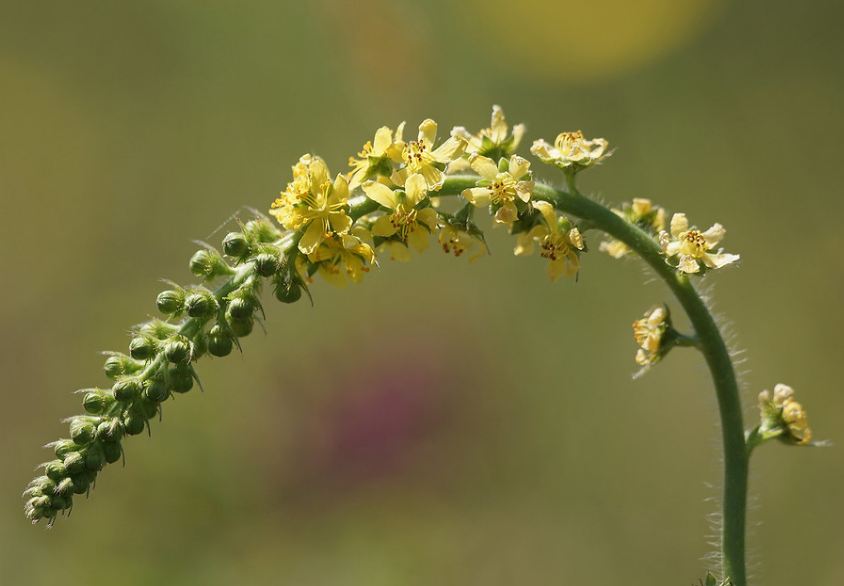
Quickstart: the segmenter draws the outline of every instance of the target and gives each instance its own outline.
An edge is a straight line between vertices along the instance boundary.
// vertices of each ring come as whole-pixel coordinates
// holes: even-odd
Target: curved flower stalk
[[[173,283],[155,299],[163,319],[153,319],[134,328],[127,353],[110,353],[103,366],[110,385],[79,390],[85,414],[68,419],[70,437],[48,444],[55,456],[25,490],[25,513],[34,523],[44,518],[50,524],[73,507],[75,495],[88,494],[102,468],[121,459],[125,438],[142,433],[172,395],[189,392],[199,381],[194,365],[204,356],[226,357],[264,316],[259,293],[269,281],[279,302],[298,302],[317,277],[338,286],[360,282],[377,264],[376,251],[396,260],[410,260],[410,249],[422,254],[435,236],[443,252],[476,260],[488,252],[482,229],[473,220],[477,209],[488,209],[495,223],[503,225],[516,239],[514,254],[524,257],[537,250],[546,259],[549,278],[576,277],[589,249],[584,232],[598,229],[609,237],[599,247],[617,259],[636,253],[668,286],[694,329],[687,335],[674,329],[668,304],[657,305],[633,324],[637,363],[646,371],[665,359],[675,346],[698,349],[710,369],[718,401],[724,451],[724,486],[720,576],[707,575],[705,586],[745,586],[745,524],[749,457],[755,447],[775,437],[790,445],[814,445],[805,410],[785,384],[760,395],[761,424],[745,434],[737,382],[730,356],[717,325],[692,281],[702,273],[732,265],[739,257],[716,248],[726,232],[719,223],[702,232],[691,226],[684,214],[673,214],[669,232],[665,231],[666,210],[643,198],[611,210],[577,192],[575,176],[612,154],[605,139],[586,139],[581,132],[563,132],[552,145],[538,139],[530,150],[543,162],[563,171],[565,190],[535,180],[529,162],[515,152],[523,137],[524,125],[508,126],[502,110],[494,106],[490,127],[473,134],[457,126],[442,143],[437,143],[437,124],[429,119],[420,123],[417,140],[403,141],[404,122],[394,130],[383,126],[349,163],[350,171],[332,177],[325,162],[313,154],[304,154],[292,168],[292,179],[269,209],[281,227],[259,216],[224,237],[221,252],[205,244],[190,260],[190,270],[202,282],[184,287]],[[438,203],[452,197],[453,209]]]

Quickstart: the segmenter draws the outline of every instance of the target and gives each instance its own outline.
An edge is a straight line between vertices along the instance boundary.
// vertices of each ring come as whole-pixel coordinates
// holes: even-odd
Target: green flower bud
[[[282,235],[272,222],[262,218],[257,218],[247,222],[244,227],[244,231],[246,235],[259,242],[266,243],[272,243]]]
[[[115,380],[121,376],[132,374],[138,371],[143,367],[143,363],[137,361],[121,353],[111,353],[105,362],[104,367],[105,373],[110,379]]]
[[[83,408],[89,413],[95,415],[100,415],[107,411],[115,402],[110,390],[96,389],[90,389],[85,392],[83,399]]]
[[[45,467],[45,473],[47,477],[56,482],[60,481],[64,478],[68,476],[68,473],[65,465],[62,461],[56,460],[48,463]]]
[[[299,300],[302,294],[301,287],[298,283],[286,279],[277,283],[275,289],[275,295],[278,300],[284,303],[293,303]]]
[[[111,464],[116,462],[122,457],[122,448],[119,441],[110,441],[108,442],[103,442],[102,446],[105,462]]]
[[[255,309],[255,304],[253,300],[247,297],[236,297],[229,302],[227,310],[227,313],[230,319],[237,320],[250,319]]]
[[[85,464],[84,457],[78,450],[65,455],[63,462],[68,474],[77,474],[81,472],[85,469]]]
[[[255,269],[257,273],[263,277],[269,277],[276,273],[279,267],[278,258],[275,254],[265,252],[258,254],[255,258]]]
[[[135,404],[134,408],[146,419],[150,419],[158,413],[159,407],[159,403],[157,402],[142,399]]]
[[[39,476],[29,483],[29,487],[25,494],[31,496],[50,495],[55,492],[56,485],[55,481],[46,476]]]
[[[143,390],[143,385],[140,379],[135,377],[130,378],[125,378],[117,381],[112,388],[113,395],[116,400],[122,402],[130,402],[136,399]]]
[[[190,317],[200,318],[209,317],[217,311],[217,301],[211,293],[206,291],[197,291],[188,295],[185,302],[186,311]]]
[[[131,411],[123,417],[123,424],[124,432],[128,435],[138,435],[144,431],[146,424],[145,418],[141,414],[134,411]]]
[[[53,511],[60,511],[68,509],[72,507],[72,497],[69,495],[62,495],[56,494],[51,497],[51,507]]]
[[[101,443],[97,442],[92,444],[86,451],[85,456],[85,465],[88,470],[95,471],[101,470],[105,465],[105,457]]]
[[[71,440],[63,439],[48,444],[44,447],[52,448],[55,454],[58,458],[63,459],[69,454],[79,450],[80,446]]]
[[[205,334],[198,334],[195,338],[192,344],[192,361],[195,361],[202,357],[207,351],[207,340]]]
[[[110,442],[119,441],[123,435],[123,429],[119,419],[113,418],[102,422],[97,426],[95,438],[103,442]]]
[[[233,319],[229,320],[229,325],[233,334],[238,337],[243,337],[247,336],[253,331],[254,321],[251,317],[244,319]]]
[[[172,392],[183,393],[190,391],[193,386],[193,375],[192,368],[187,365],[177,365],[168,369],[167,376]]]
[[[164,380],[160,378],[154,378],[145,381],[144,386],[143,397],[149,401],[158,402],[162,402],[168,398],[170,394],[170,392]]]
[[[141,325],[139,331],[140,334],[146,335],[156,340],[163,340],[168,338],[177,333],[179,329],[177,325],[157,319],[153,319]]]
[[[185,296],[184,291],[178,290],[165,290],[158,295],[156,301],[157,306],[160,312],[167,315],[172,315],[180,312],[184,306]]]
[[[164,353],[167,360],[172,363],[177,364],[186,363],[190,362],[192,355],[192,345],[188,339],[182,336],[178,336],[167,342],[165,346]]]
[[[91,482],[87,474],[78,474],[71,477],[71,479],[73,482],[73,494],[83,494],[87,492],[90,486]]]
[[[207,340],[209,352],[214,356],[220,357],[224,357],[230,354],[233,348],[233,341],[230,335],[219,325],[214,325],[209,332]]]
[[[148,336],[142,335],[132,339],[129,346],[130,355],[135,359],[140,360],[148,360],[155,356],[157,349],[157,344],[155,340]]]
[[[70,427],[70,435],[74,442],[80,445],[86,445],[93,441],[96,433],[96,427],[92,421],[89,418],[77,417],[71,420]]]
[[[55,494],[62,495],[70,495],[74,493],[74,485],[72,479],[67,476],[58,482],[55,490]]]
[[[50,509],[51,505],[51,497],[44,495],[39,495],[32,498],[26,503],[25,508],[27,516],[33,521],[41,517],[45,516],[46,510]]]
[[[231,232],[224,237],[223,244],[224,253],[228,256],[239,259],[243,259],[249,254],[250,248],[249,243],[244,234],[237,232]]]
[[[196,252],[190,260],[190,270],[196,276],[207,280],[211,280],[218,276],[231,274],[235,271],[228,265],[217,251],[212,249],[203,249]]]

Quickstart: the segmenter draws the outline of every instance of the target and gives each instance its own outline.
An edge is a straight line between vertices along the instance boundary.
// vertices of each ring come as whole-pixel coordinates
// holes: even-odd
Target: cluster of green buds
[[[222,254],[206,244],[190,258],[190,271],[203,282],[186,288],[170,282],[170,287],[157,295],[156,304],[165,319],[152,319],[132,329],[127,353],[109,352],[104,363],[105,376],[112,380],[109,387],[78,390],[85,413],[68,419],[70,437],[48,444],[56,458],[42,465],[43,474],[32,481],[25,491],[27,516],[34,522],[45,518],[51,525],[57,516],[71,510],[75,495],[87,494],[104,466],[122,459],[124,438],[148,431],[151,419],[161,412],[162,404],[174,394],[186,393],[200,383],[193,364],[206,353],[216,357],[228,356],[239,343],[239,339],[252,333],[255,321],[263,316],[259,296],[263,279],[271,279],[280,300],[291,303],[301,297],[302,282],[285,255],[292,245],[291,235],[285,235],[266,219],[257,217],[241,226],[241,230],[224,236]],[[214,290],[212,283],[222,278],[225,282]]]

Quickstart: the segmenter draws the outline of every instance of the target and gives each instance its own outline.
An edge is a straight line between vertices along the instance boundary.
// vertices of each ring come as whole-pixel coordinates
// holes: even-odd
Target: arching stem
[[[580,194],[570,180],[567,192],[542,184],[536,184],[534,198],[548,201],[561,211],[590,222],[592,226],[623,242],[638,254],[667,284],[687,314],[694,329],[698,347],[707,362],[714,384],[719,408],[724,454],[724,478],[721,529],[722,574],[731,579],[733,586],[746,586],[745,549],[746,514],[749,454],[745,443],[743,417],[736,375],[729,352],[717,325],[706,304],[687,276],[668,265],[653,237],[623,219],[604,206]],[[438,195],[457,195],[467,188],[476,186],[477,176],[450,176]]]

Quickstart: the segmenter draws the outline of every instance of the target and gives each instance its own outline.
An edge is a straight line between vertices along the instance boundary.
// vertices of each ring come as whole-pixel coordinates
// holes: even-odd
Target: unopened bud
[[[255,309],[255,303],[250,297],[236,297],[229,302],[227,312],[230,318],[236,320],[247,319],[251,317]]]
[[[115,399],[122,402],[130,402],[136,399],[143,389],[143,384],[139,378],[132,377],[119,380],[112,386],[112,392]]]
[[[120,421],[116,418],[113,418],[102,422],[97,426],[96,433],[96,438],[103,442],[110,442],[119,441],[123,435],[123,429]]]
[[[70,435],[74,442],[80,445],[86,445],[93,441],[96,431],[96,427],[92,421],[89,418],[77,417],[71,420],[70,427]]]
[[[241,259],[245,258],[249,253],[250,248],[249,243],[244,234],[237,232],[231,232],[224,237],[223,244],[224,253],[232,258]]]
[[[124,432],[128,435],[137,435],[143,432],[146,426],[146,422],[142,415],[133,411],[131,411],[123,417],[123,424]]]
[[[63,462],[68,473],[71,474],[77,474],[81,472],[85,469],[85,465],[84,456],[78,450],[65,455]]]
[[[157,349],[157,343],[153,338],[145,335],[141,335],[132,339],[129,346],[130,355],[137,360],[148,360],[155,356]]]
[[[185,301],[185,305],[187,312],[190,317],[201,318],[211,317],[217,310],[217,303],[215,298],[210,292],[204,291],[197,291],[188,295]]]
[[[45,475],[53,481],[58,482],[62,479],[68,476],[68,473],[65,465],[62,461],[56,460],[48,463],[45,467]]]
[[[183,393],[190,391],[193,386],[193,373],[191,367],[187,365],[177,365],[168,369],[167,376],[172,392]]]
[[[103,455],[105,462],[110,464],[119,460],[122,455],[122,448],[119,441],[110,441],[108,442],[103,442],[102,446],[103,450]]]
[[[270,243],[278,239],[281,235],[278,229],[268,220],[261,218],[257,218],[247,222],[244,227],[244,232],[255,240],[262,243]]]
[[[257,273],[263,277],[271,277],[278,269],[279,264],[278,261],[278,257],[273,253],[259,253],[255,258],[255,269]]]
[[[165,290],[158,295],[156,301],[157,306],[160,312],[167,315],[172,315],[178,313],[183,309],[185,298],[184,292],[180,290]]]
[[[147,400],[155,402],[163,402],[169,397],[170,392],[166,384],[163,379],[157,377],[149,380],[145,381],[144,386],[143,395]]]
[[[86,450],[85,457],[85,465],[88,470],[97,472],[105,466],[105,459],[101,443],[94,443]]]
[[[190,362],[192,355],[192,344],[188,339],[182,336],[178,336],[167,342],[164,349],[164,353],[167,360],[172,363],[177,364]]]
[[[208,350],[213,356],[224,357],[230,354],[233,348],[233,341],[230,335],[219,325],[215,325],[210,330],[207,339]]]
[[[125,375],[133,374],[143,368],[143,363],[133,359],[121,353],[111,353],[104,363],[104,370],[107,376],[113,380]]]
[[[109,390],[97,389],[91,389],[85,392],[83,399],[83,408],[89,413],[95,415],[100,415],[109,409],[114,403],[114,398]]]
[[[247,336],[252,332],[254,325],[254,321],[251,317],[243,319],[233,319],[229,320],[229,325],[233,334],[238,337],[243,337]]]
[[[276,284],[275,295],[278,300],[284,303],[293,303],[299,300],[302,295],[301,286],[291,280],[283,280]]]

